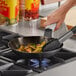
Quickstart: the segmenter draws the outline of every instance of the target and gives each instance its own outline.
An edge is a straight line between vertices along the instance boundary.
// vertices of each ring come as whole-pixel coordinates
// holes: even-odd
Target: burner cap
[[[38,59],[32,59],[30,60],[31,64],[30,65],[35,68],[39,68],[40,67],[39,63],[40,63]],[[44,67],[42,68],[47,67],[48,67],[50,62],[50,60],[45,58],[41,61],[41,67]]]

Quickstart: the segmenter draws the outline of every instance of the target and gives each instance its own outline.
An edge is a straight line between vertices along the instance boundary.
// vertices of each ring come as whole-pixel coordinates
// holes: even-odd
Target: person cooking
[[[76,5],[76,0],[66,0],[64,4],[62,5],[56,10],[49,15],[47,16],[47,20],[43,25],[44,27],[48,25],[56,23],[57,24],[55,30],[55,31],[59,29],[59,28],[63,22],[67,13],[70,9],[71,8]]]

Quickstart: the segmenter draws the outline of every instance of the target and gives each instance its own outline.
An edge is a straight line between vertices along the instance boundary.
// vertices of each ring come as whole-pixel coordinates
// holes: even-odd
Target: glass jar
[[[28,21],[31,20],[38,19],[39,17],[39,8],[40,0],[25,0],[25,14],[24,19]]]

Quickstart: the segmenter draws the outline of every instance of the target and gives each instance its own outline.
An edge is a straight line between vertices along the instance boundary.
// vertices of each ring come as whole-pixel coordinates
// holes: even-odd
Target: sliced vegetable
[[[40,53],[42,50],[42,48],[38,48],[34,50],[33,53]]]
[[[29,53],[33,52],[31,50],[31,48],[28,48],[26,49],[24,48],[25,51]]]
[[[47,43],[44,41],[42,42],[40,43],[42,44],[33,44],[31,43],[26,46],[22,45],[21,45],[19,49],[18,47],[18,51],[22,51],[30,53],[38,53],[42,52],[42,47]]]
[[[19,49],[17,50],[22,51],[24,50],[24,45],[21,45]]]

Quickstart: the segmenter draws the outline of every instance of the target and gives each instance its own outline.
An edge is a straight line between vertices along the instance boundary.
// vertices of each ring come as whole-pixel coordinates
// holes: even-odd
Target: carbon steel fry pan
[[[19,57],[24,58],[50,58],[48,57],[52,56],[62,49],[63,45],[63,42],[69,38],[73,36],[74,33],[75,35],[76,31],[76,26],[73,28],[65,34],[58,39],[49,39],[45,45],[44,46],[41,53],[33,53],[21,52],[17,50],[21,44],[24,44],[25,46],[29,43],[33,43],[37,44],[41,42],[41,41],[46,39],[44,39],[44,35],[43,37],[39,36],[35,36],[23,37],[17,38],[13,40],[11,40],[8,44],[11,49],[12,49],[15,54],[19,55]]]

